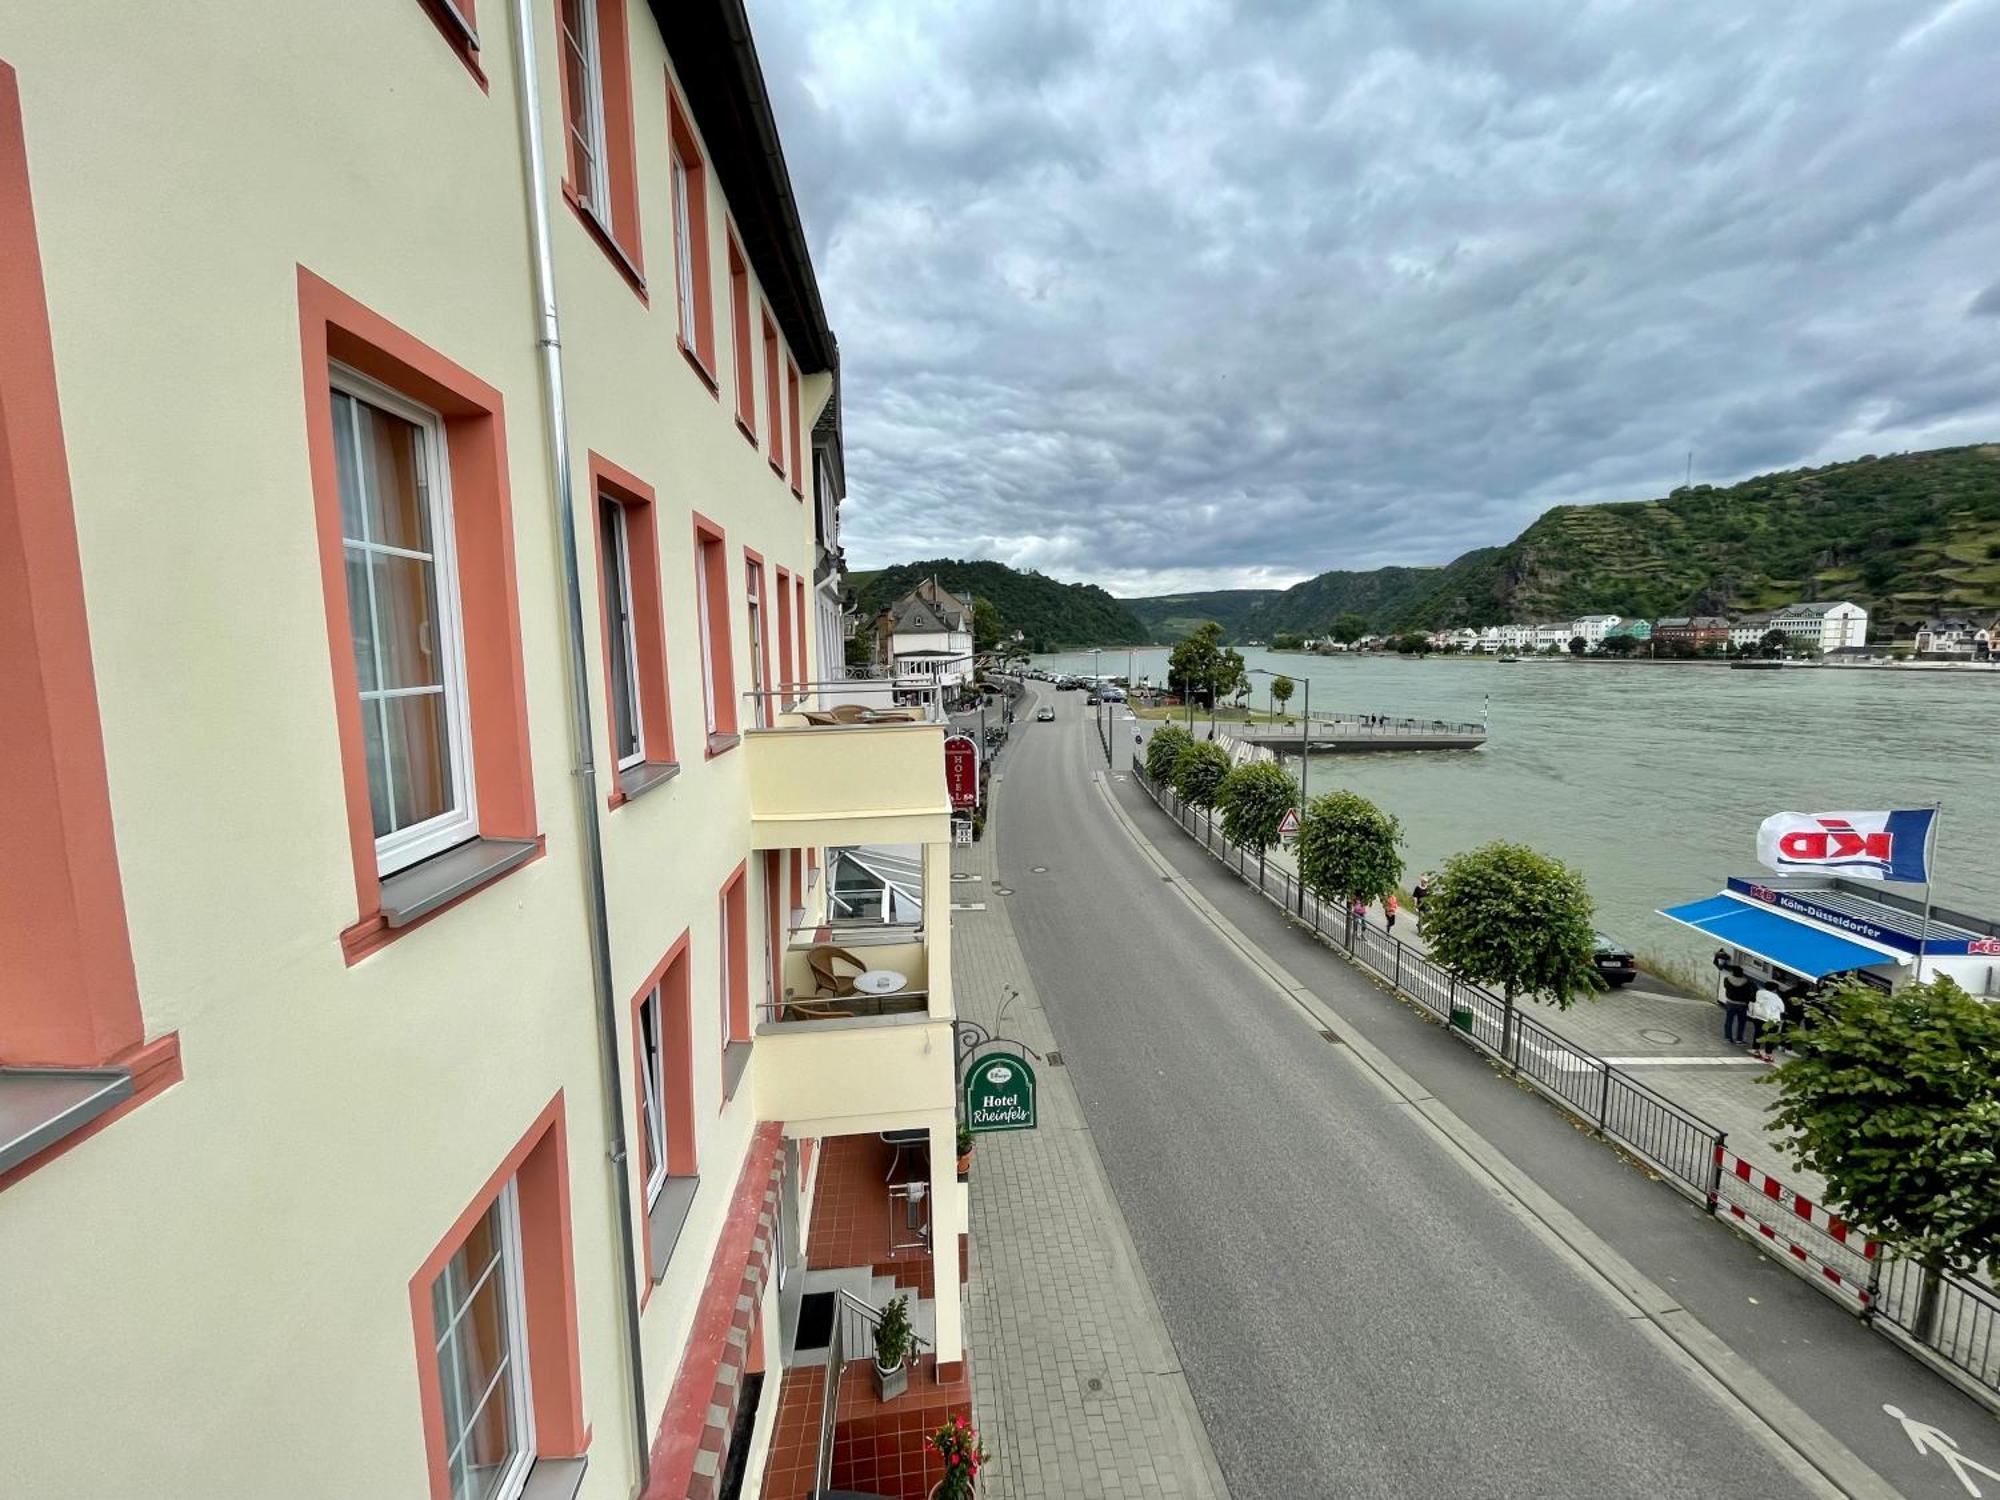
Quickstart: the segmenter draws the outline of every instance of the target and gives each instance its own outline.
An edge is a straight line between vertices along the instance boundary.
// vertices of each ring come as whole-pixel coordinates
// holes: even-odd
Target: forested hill
[[[1655,500],[1553,508],[1507,545],[1470,551],[1444,567],[1325,572],[1245,611],[1202,610],[1202,599],[1229,600],[1233,594],[1175,596],[1174,615],[1222,619],[1234,639],[1327,633],[1342,613],[1359,614],[1373,630],[1567,619],[1595,611],[1644,618],[1693,613],[1748,614],[1805,599],[1851,598],[1872,611],[1871,635],[1907,634],[1929,616],[2000,614],[2000,446],[1991,444],[1877,457],[1758,476],[1730,487],[1692,486]],[[1132,601],[1144,618],[1155,601]]]
[[[1175,642],[1203,623],[1214,621],[1222,625],[1228,640],[1246,640],[1257,633],[1250,623],[1263,607],[1283,592],[1276,589],[1240,589],[1143,597],[1121,600],[1144,625],[1154,643]]]
[[[1095,585],[1063,583],[1036,572],[1021,572],[995,561],[935,559],[849,575],[863,623],[932,575],[943,587],[967,602],[981,597],[996,607],[1006,632],[1021,630],[1031,650],[1041,651],[1076,646],[1146,645],[1151,638],[1145,626],[1126,606]]]

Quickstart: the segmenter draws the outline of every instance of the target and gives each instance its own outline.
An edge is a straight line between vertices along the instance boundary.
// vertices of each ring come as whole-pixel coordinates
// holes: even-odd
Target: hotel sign
[[[967,1072],[964,1085],[965,1122],[973,1133],[1035,1129],[1037,1124],[1036,1081],[1033,1070],[1021,1056],[1002,1052],[979,1057]]]
[[[967,735],[955,734],[944,740],[945,772],[951,807],[955,811],[976,808],[979,801],[979,749],[973,738]]]

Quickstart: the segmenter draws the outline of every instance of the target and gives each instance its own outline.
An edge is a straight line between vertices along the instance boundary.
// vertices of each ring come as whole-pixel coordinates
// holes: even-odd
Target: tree
[[[1303,812],[1295,847],[1301,884],[1323,900],[1338,901],[1346,912],[1355,901],[1380,901],[1395,891],[1404,867],[1398,848],[1403,838],[1399,821],[1362,796],[1348,791],[1335,791],[1313,799]]]
[[[1175,791],[1184,803],[1202,808],[1208,812],[1211,827],[1214,808],[1221,785],[1231,768],[1228,752],[1212,740],[1191,740],[1180,751],[1175,764],[1173,776]]]
[[[998,608],[984,597],[975,597],[972,603],[973,642],[975,651],[985,652],[993,649],[997,646],[1006,628]]]
[[[1566,1010],[1578,996],[1603,990],[1594,966],[1593,905],[1581,875],[1560,861],[1520,844],[1493,842],[1449,858],[1425,897],[1422,925],[1434,958],[1461,978],[1501,989],[1505,1004],[1501,1056],[1511,1059],[1515,1002],[1521,996],[1548,1000]]]
[[[1637,637],[1627,634],[1607,636],[1600,647],[1602,654],[1625,657],[1633,656],[1641,644]]]
[[[1759,654],[1766,659],[1775,659],[1783,655],[1788,639],[1785,632],[1775,628],[1766,632],[1759,643],[1760,649]]]
[[[1259,866],[1259,885],[1261,890],[1266,849],[1278,840],[1283,817],[1297,805],[1298,787],[1293,778],[1276,761],[1255,761],[1232,769],[1224,776],[1215,801],[1222,812],[1224,833],[1237,844],[1256,850]]]
[[[1270,690],[1274,714],[1282,711],[1295,692],[1295,685],[1289,677],[1281,675],[1271,679]]]
[[[1583,656],[1588,648],[1588,643],[1585,637],[1581,635],[1576,635],[1569,640],[1567,650],[1574,656]]]
[[[1225,648],[1218,653],[1214,679],[1212,683],[1212,704],[1214,695],[1230,697],[1240,697],[1248,692],[1249,687],[1244,660],[1240,652],[1232,648]]]
[[[1796,1055],[1768,1075],[1780,1096],[1769,1108],[1777,1127],[1790,1132],[1801,1164],[1825,1177],[1828,1197],[1849,1218],[1920,1264],[1926,1273],[1916,1326],[1920,1337],[1932,1338],[1942,1272],[2000,1265],[2000,1023],[2000,1009],[1975,999],[1943,977],[1884,993],[1857,982],[1838,989],[1813,1026],[1788,1032],[1785,1043]]]
[[[1204,688],[1209,691],[1211,706],[1217,689],[1223,649],[1221,645],[1222,627],[1218,622],[1204,622],[1188,633],[1172,650],[1168,664],[1168,681],[1186,701],[1192,704],[1196,692]]]
[[[1301,644],[1301,638],[1296,634],[1289,632],[1278,632],[1273,635],[1270,645],[1272,650],[1297,650]]]
[[[1368,622],[1364,616],[1351,611],[1342,613],[1334,620],[1331,632],[1335,640],[1343,644],[1352,644],[1368,632]]]
[[[1157,783],[1172,781],[1180,752],[1194,740],[1179,724],[1167,723],[1160,726],[1151,736],[1146,747],[1146,773],[1149,779]]]

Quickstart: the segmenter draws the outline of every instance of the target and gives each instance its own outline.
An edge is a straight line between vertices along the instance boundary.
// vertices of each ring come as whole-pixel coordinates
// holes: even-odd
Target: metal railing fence
[[[824,1373],[816,1463],[816,1494],[831,1487],[841,1379],[846,1364],[863,1357],[873,1360],[874,1335],[883,1314],[845,1289],[836,1289],[835,1318],[829,1340]],[[910,1359],[914,1359],[932,1345],[912,1331]]]
[[[1727,1150],[1727,1132],[1646,1085],[1621,1068],[1562,1037],[1516,1005],[1509,1028],[1506,1001],[1480,986],[1460,979],[1423,953],[1307,891],[1293,874],[1230,840],[1208,811],[1185,805],[1171,787],[1158,786],[1135,760],[1132,775],[1153,801],[1212,856],[1326,943],[1455,1030],[1565,1110],[1648,1164],[1677,1190],[1748,1231],[1748,1239],[1932,1363],[1989,1405],[2000,1404],[2000,1295],[1971,1279],[1947,1272],[1937,1277],[1927,1305],[1924,1268],[1883,1248]]]

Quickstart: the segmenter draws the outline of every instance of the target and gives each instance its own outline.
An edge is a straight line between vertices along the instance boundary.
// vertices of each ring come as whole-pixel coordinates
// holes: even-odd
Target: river
[[[1246,648],[1246,665],[1282,672],[1302,685],[1289,706],[1299,711],[1310,680],[1312,709],[1490,720],[1490,739],[1480,751],[1315,756],[1309,778],[1312,793],[1342,786],[1367,796],[1400,819],[1407,835],[1408,881],[1453,853],[1496,838],[1524,842],[1569,862],[1586,876],[1604,930],[1641,952],[1699,962],[1713,945],[1654,914],[1659,906],[1712,894],[1729,874],[1753,874],[1756,825],[1771,812],[1907,807],[1942,802],[1935,870],[1938,905],[2000,918],[2000,677],[1834,669],[1740,672],[1710,666],[1378,656],[1328,657]],[[1128,653],[1139,676],[1163,681],[1168,652],[1156,649]],[[1036,657],[1037,666],[1088,673],[1088,652]],[[1099,671],[1125,674],[1128,652],[1104,651]],[[1254,676],[1252,704],[1268,707],[1269,677]]]

